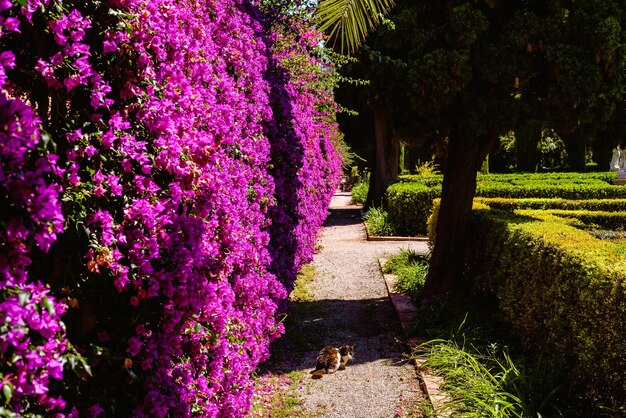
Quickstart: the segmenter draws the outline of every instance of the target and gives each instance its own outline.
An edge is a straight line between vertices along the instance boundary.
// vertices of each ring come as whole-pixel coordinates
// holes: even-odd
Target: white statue
[[[620,146],[618,144],[617,148],[613,148],[613,155],[610,164],[610,171],[615,172],[621,171],[619,170],[624,167],[624,160]]]

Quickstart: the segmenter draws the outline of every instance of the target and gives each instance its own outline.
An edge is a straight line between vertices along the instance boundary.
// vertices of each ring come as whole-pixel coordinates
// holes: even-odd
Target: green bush
[[[583,227],[587,229],[600,227],[600,228],[612,230],[619,230],[623,231],[626,227],[626,212],[587,211],[585,210],[549,210],[548,213],[567,219],[576,219],[582,222],[584,225]]]
[[[626,199],[598,199],[576,200],[570,200],[558,198],[524,198],[520,199],[512,198],[476,198],[474,202],[479,202],[487,204],[491,208],[511,211],[519,209],[540,209],[544,210],[549,209],[574,210],[601,211],[626,211]]]
[[[609,181],[615,177],[614,173],[524,173],[520,174],[500,174],[478,175],[476,197],[516,199],[529,198],[540,200],[552,199],[587,200],[597,201],[603,199],[626,200],[626,187],[613,185]],[[399,233],[406,235],[424,235],[427,231],[427,220],[432,210],[432,200],[440,196],[442,175],[424,176],[409,175],[400,177],[400,181],[388,187],[386,196],[388,209],[391,219]],[[607,203],[603,210],[623,209],[622,203]],[[562,209],[582,209],[573,205]],[[600,210],[600,203],[595,206]],[[591,206],[584,209],[595,209]]]
[[[468,276],[477,288],[494,292],[507,319],[528,349],[543,353],[570,373],[573,382],[577,382],[576,389],[590,397],[601,399],[607,403],[622,402],[626,397],[626,323],[626,262],[623,244],[598,239],[553,213],[538,211],[518,211],[514,213],[482,208],[474,210],[470,230],[473,245],[468,245],[466,256]]]
[[[379,236],[391,236],[395,234],[395,230],[389,219],[389,216],[387,212],[381,208],[374,208],[369,209],[366,213],[364,217],[366,226],[370,235]]]
[[[401,182],[390,185],[386,192],[386,196],[387,206],[391,221],[399,234],[411,236],[414,235],[424,235],[426,232],[426,221],[432,210],[432,200],[440,195],[441,191],[440,186],[430,187],[420,183],[403,183]]]
[[[367,198],[369,187],[367,183],[361,182],[354,185],[351,191],[351,197],[352,201],[356,204],[364,204]]]

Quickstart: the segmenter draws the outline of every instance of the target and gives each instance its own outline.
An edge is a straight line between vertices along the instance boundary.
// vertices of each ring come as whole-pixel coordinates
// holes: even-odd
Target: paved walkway
[[[397,416],[402,404],[413,402],[421,397],[415,370],[402,356],[405,348],[398,320],[389,300],[384,282],[377,263],[378,258],[408,247],[417,251],[427,251],[427,244],[423,242],[398,241],[394,242],[367,241],[360,213],[360,207],[350,205],[350,194],[337,192],[331,203],[330,213],[321,235],[321,250],[314,259],[317,275],[313,291],[313,301],[296,303],[293,307],[298,323],[287,328],[287,333],[298,333],[300,344],[292,346],[288,353],[290,368],[312,370],[317,353],[325,345],[355,344],[355,358],[345,370],[313,380],[302,386],[301,393],[305,407],[316,416],[350,418],[387,418]]]

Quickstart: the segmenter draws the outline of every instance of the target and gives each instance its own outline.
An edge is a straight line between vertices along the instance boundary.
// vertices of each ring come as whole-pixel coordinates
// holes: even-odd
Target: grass
[[[395,228],[391,222],[388,214],[385,210],[381,208],[376,208],[374,207],[369,209],[366,213],[364,217],[366,226],[370,235],[379,236],[391,236],[395,234]]]
[[[496,418],[523,417],[581,417],[598,416],[591,407],[578,399],[576,394],[568,393],[567,378],[559,365],[548,362],[538,353],[524,352],[520,344],[501,319],[495,302],[492,298],[465,291],[432,301],[427,305],[420,307],[416,332],[421,335],[426,335],[432,339],[421,346],[413,355],[425,360],[425,366],[444,378],[444,389],[454,400],[447,406],[453,416],[463,418],[492,417]]]
[[[304,265],[299,273],[293,289],[289,296],[289,300],[292,302],[307,302],[313,300],[313,295],[314,287],[313,283],[317,274],[315,267],[311,264]]]
[[[421,295],[428,271],[428,265],[429,255],[419,254],[411,249],[402,249],[399,253],[389,257],[385,266],[385,273],[395,274],[398,278],[394,291],[405,294],[409,296],[414,300],[418,300]]]
[[[298,391],[304,383],[307,376],[306,372],[302,371],[294,371],[289,373],[277,375],[268,373],[255,379],[255,393],[251,410],[247,416],[251,418],[257,417],[262,418],[272,417],[273,418],[312,418],[318,416],[306,410],[300,397]]]
[[[496,418],[531,417],[544,418],[601,416],[597,410],[568,391],[567,379],[560,365],[548,362],[538,353],[525,352],[518,341],[501,318],[495,298],[466,289],[446,296],[429,300],[420,296],[428,269],[428,256],[409,250],[403,250],[387,259],[384,272],[398,275],[398,290],[420,301],[414,334],[430,339],[411,354],[424,361],[425,367],[444,378],[443,388],[453,400],[447,406],[451,416],[465,418],[492,417]],[[423,406],[416,404],[415,411]]]

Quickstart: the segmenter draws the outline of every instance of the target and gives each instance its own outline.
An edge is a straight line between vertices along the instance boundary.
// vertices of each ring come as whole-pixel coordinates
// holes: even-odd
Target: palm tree
[[[376,27],[381,20],[382,16],[388,12],[394,5],[394,0],[320,0],[317,9],[317,16],[319,28],[329,34],[329,38],[332,47],[338,46],[341,53],[353,53],[358,47],[369,31]]]

